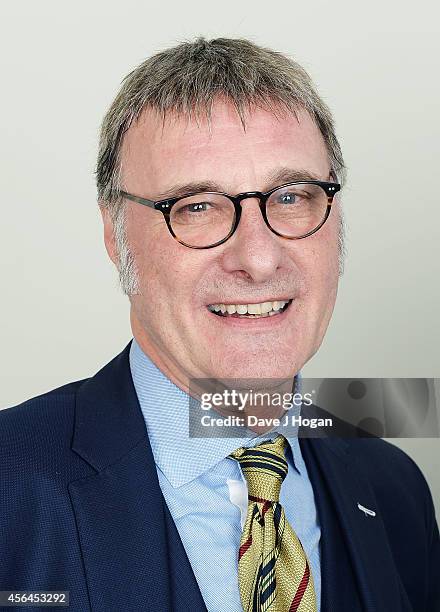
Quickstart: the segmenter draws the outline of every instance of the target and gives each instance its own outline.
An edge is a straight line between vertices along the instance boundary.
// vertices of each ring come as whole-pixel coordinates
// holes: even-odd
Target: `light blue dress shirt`
[[[240,446],[252,446],[276,435],[275,431],[250,438],[190,438],[188,434],[189,396],[169,380],[142,351],[134,338],[129,355],[132,378],[146,424],[157,471],[160,486],[184,547],[207,608],[209,612],[242,612],[238,587],[238,551],[247,505],[247,486],[238,462],[226,456]],[[301,541],[309,560],[316,590],[319,612],[321,586],[320,563],[320,533],[313,491],[302,456],[297,436],[290,437],[283,432],[289,443],[286,453],[289,469],[281,488],[280,501],[284,508],[287,519]]]

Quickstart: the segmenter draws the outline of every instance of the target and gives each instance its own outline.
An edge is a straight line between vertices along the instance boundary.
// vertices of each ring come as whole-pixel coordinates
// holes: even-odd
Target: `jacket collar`
[[[207,611],[184,548],[161,491],[151,448],[130,373],[128,359],[130,342],[122,352],[92,378],[83,383],[77,393],[75,423],[72,450],[95,469],[96,473],[70,483],[68,487],[76,520],[92,612],[104,612],[111,610],[170,610],[184,612],[188,610]]]
[[[134,387],[128,363],[129,350],[131,345],[131,340],[122,352],[96,374],[81,385],[77,393],[75,415],[75,428],[72,445],[72,450],[99,472],[122,457],[137,444],[146,437],[146,428]]]

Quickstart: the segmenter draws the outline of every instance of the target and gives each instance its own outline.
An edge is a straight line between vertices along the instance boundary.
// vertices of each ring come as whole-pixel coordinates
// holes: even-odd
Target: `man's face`
[[[190,378],[216,377],[221,378],[292,378],[311,357],[320,345],[330,319],[337,293],[339,211],[336,205],[323,227],[313,235],[299,240],[287,240],[273,234],[262,219],[257,198],[243,200],[241,220],[235,233],[228,241],[214,248],[202,250],[191,249],[178,243],[169,233],[162,213],[132,202],[127,203],[127,239],[138,269],[140,294],[130,296],[132,331],[142,349],[173,382],[186,389]],[[230,104],[219,101],[213,107],[211,130],[204,121],[197,122],[173,115],[164,122],[150,109],[125,134],[122,155],[122,172],[124,189],[132,194],[156,200],[172,196],[174,187],[196,182],[215,182],[219,191],[233,194],[248,191],[265,191],[289,181],[269,178],[282,169],[306,172],[328,181],[330,168],[327,152],[320,132],[306,112],[279,118],[264,110],[254,110],[247,120],[245,132],[235,110]],[[207,309],[211,304],[252,304],[292,299],[285,312],[265,318],[221,317]],[[109,216],[104,215],[106,245],[112,260],[117,261]]]

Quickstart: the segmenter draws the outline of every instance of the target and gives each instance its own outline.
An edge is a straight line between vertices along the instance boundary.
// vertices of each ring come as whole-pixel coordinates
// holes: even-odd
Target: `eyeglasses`
[[[231,237],[237,228],[241,217],[242,201],[249,198],[258,198],[263,218],[268,228],[276,235],[289,240],[301,239],[311,235],[321,228],[329,216],[335,194],[341,189],[340,184],[315,180],[306,180],[289,183],[264,192],[245,192],[232,196],[228,194],[215,192],[205,192],[191,193],[178,197],[157,201],[150,200],[121,191],[122,197],[162,212],[171,235],[180,243],[190,248],[199,249],[213,248],[223,243]]]

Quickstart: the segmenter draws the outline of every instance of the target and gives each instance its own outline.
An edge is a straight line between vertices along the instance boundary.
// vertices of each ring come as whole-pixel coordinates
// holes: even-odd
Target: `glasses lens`
[[[171,226],[176,237],[188,246],[199,247],[205,247],[213,245],[221,241],[228,236],[233,226],[235,218],[235,209],[233,204],[227,197],[209,192],[183,198],[174,204],[171,210],[170,217]]]
[[[286,237],[301,237],[317,228],[325,218],[327,213],[328,199],[324,190],[318,185],[304,183],[283,187],[272,193],[267,202],[266,209],[268,221],[273,230]]]

